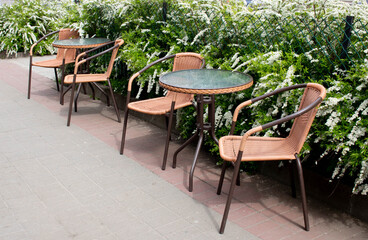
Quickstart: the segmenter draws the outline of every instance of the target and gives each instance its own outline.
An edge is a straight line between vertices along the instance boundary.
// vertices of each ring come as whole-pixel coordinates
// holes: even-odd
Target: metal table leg
[[[204,138],[204,130],[208,131],[210,135],[218,145],[218,139],[216,138],[214,129],[215,123],[215,96],[213,95],[206,96],[202,95],[197,95],[197,105],[198,103],[197,110],[197,129],[196,133],[192,136],[177,149],[174,154],[173,159],[173,168],[177,167],[176,166],[177,156],[180,151],[181,151],[193,141],[198,137],[198,141],[193,161],[189,176],[189,192],[193,192],[193,183],[194,171],[196,166],[197,160]],[[204,104],[207,104],[209,108],[209,112],[208,116],[209,118],[208,122],[204,122]]]

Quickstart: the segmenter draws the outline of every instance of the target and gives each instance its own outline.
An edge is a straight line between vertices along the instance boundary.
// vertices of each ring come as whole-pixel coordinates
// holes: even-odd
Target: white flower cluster
[[[231,126],[232,122],[232,120],[233,116],[231,111],[227,111],[226,113],[221,116],[220,113],[216,116],[220,119],[216,119],[216,124],[217,124],[216,128],[221,128],[223,126],[227,127]],[[217,114],[217,111],[216,112]]]
[[[136,99],[139,99],[141,94],[143,90],[143,84],[141,82],[137,81],[137,86],[138,84],[139,88],[138,92],[136,96]]]
[[[329,131],[332,132],[335,127],[341,120],[340,118],[341,114],[340,112],[332,112],[330,116],[327,120],[325,124],[328,128],[329,126]]]
[[[195,45],[193,44],[197,43],[198,39],[204,35],[204,33],[208,31],[210,29],[208,28],[205,29],[201,31],[195,36],[193,40],[190,44],[191,45]]]
[[[147,93],[150,93],[153,87],[156,82],[157,73],[157,69],[155,69],[154,72],[154,74],[149,76],[147,91]]]
[[[349,121],[352,121],[356,119],[360,114],[360,113],[365,116],[366,114],[367,116],[368,107],[367,109],[368,105],[368,99],[365,99],[360,105],[355,112],[349,119]]]
[[[354,126],[351,132],[347,135],[348,141],[346,143],[347,146],[353,146],[360,137],[365,136],[366,132],[366,128],[364,127],[358,126]]]
[[[355,182],[355,187],[354,185],[353,193],[357,193],[361,191],[362,195],[367,195],[368,191],[368,184],[364,184],[365,180],[368,179],[368,164],[366,160],[361,162],[361,169],[359,175],[359,176]]]

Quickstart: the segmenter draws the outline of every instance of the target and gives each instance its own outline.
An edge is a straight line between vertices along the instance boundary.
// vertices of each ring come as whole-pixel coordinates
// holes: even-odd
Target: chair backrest
[[[111,58],[106,72],[105,74],[106,74],[108,78],[110,77],[113,67],[115,59],[117,55],[118,51],[120,47],[124,42],[125,41],[121,39],[117,39],[116,41],[115,39],[115,43],[114,46],[119,45],[119,46],[113,49],[112,52]]]
[[[295,149],[296,153],[299,153],[305,141],[314,119],[316,115],[318,108],[319,104],[318,106],[296,118],[295,119],[293,124],[289,135],[287,138],[291,146]],[[321,96],[323,100],[325,96],[325,90],[322,86],[318,84],[308,83],[307,87],[306,87],[300,103],[299,110],[301,110],[308,106],[315,101]]]
[[[185,70],[190,69],[199,69],[203,67],[204,61],[203,63],[203,58],[200,54],[188,52],[184,52],[186,53],[178,53],[175,55],[173,67],[173,71]],[[190,101],[193,99],[194,95],[192,94],[176,93],[169,91],[168,92],[166,96],[168,97],[172,97],[174,93],[175,94],[177,99],[179,98],[185,101]]]
[[[79,32],[72,29],[67,28],[65,29],[60,29],[59,34],[59,40],[69,39],[73,39],[80,38]],[[65,58],[67,60],[74,60],[76,56],[76,49],[68,49],[66,53]],[[62,59],[64,54],[63,50],[58,50],[56,58],[58,59]]]
[[[194,53],[177,53],[175,56],[174,60],[173,71],[185,70],[190,69],[199,69],[202,67],[203,63],[203,58],[200,54]]]

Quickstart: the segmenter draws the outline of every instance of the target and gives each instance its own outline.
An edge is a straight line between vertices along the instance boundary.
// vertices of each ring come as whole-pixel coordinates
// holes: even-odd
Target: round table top
[[[240,91],[249,88],[253,83],[253,79],[250,75],[243,73],[224,70],[214,69],[192,69],[190,70],[183,70],[167,73],[161,76],[159,80],[161,86],[169,90],[182,93],[199,94],[219,94],[230,93]]]
[[[53,46],[59,48],[91,48],[99,46],[110,41],[109,39],[105,38],[77,38],[75,39],[71,39],[57,40],[53,42]]]

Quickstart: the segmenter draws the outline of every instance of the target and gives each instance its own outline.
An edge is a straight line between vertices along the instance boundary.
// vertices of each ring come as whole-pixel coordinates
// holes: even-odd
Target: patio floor
[[[329,207],[310,197],[308,202],[311,231],[303,231],[303,218],[299,195],[296,200],[291,197],[289,188],[264,176],[249,176],[243,173],[241,179],[241,187],[236,188],[227,226],[222,236],[218,232],[229,186],[230,169],[225,180],[222,195],[215,195],[220,169],[211,157],[202,152],[195,172],[194,192],[188,193],[188,177],[195,146],[190,146],[180,153],[176,170],[171,168],[172,153],[182,143],[177,140],[171,142],[167,168],[164,172],[160,169],[166,131],[134,117],[130,117],[124,156],[119,154],[122,124],[117,122],[113,108],[82,94],[79,100],[77,113],[73,112],[70,128],[66,126],[69,97],[66,95],[64,107],[59,103],[52,69],[34,68],[33,74],[31,100],[26,99],[29,58],[0,60],[0,104],[1,108],[0,133],[0,239],[176,239],[335,239],[368,239],[368,224],[360,221]]]

